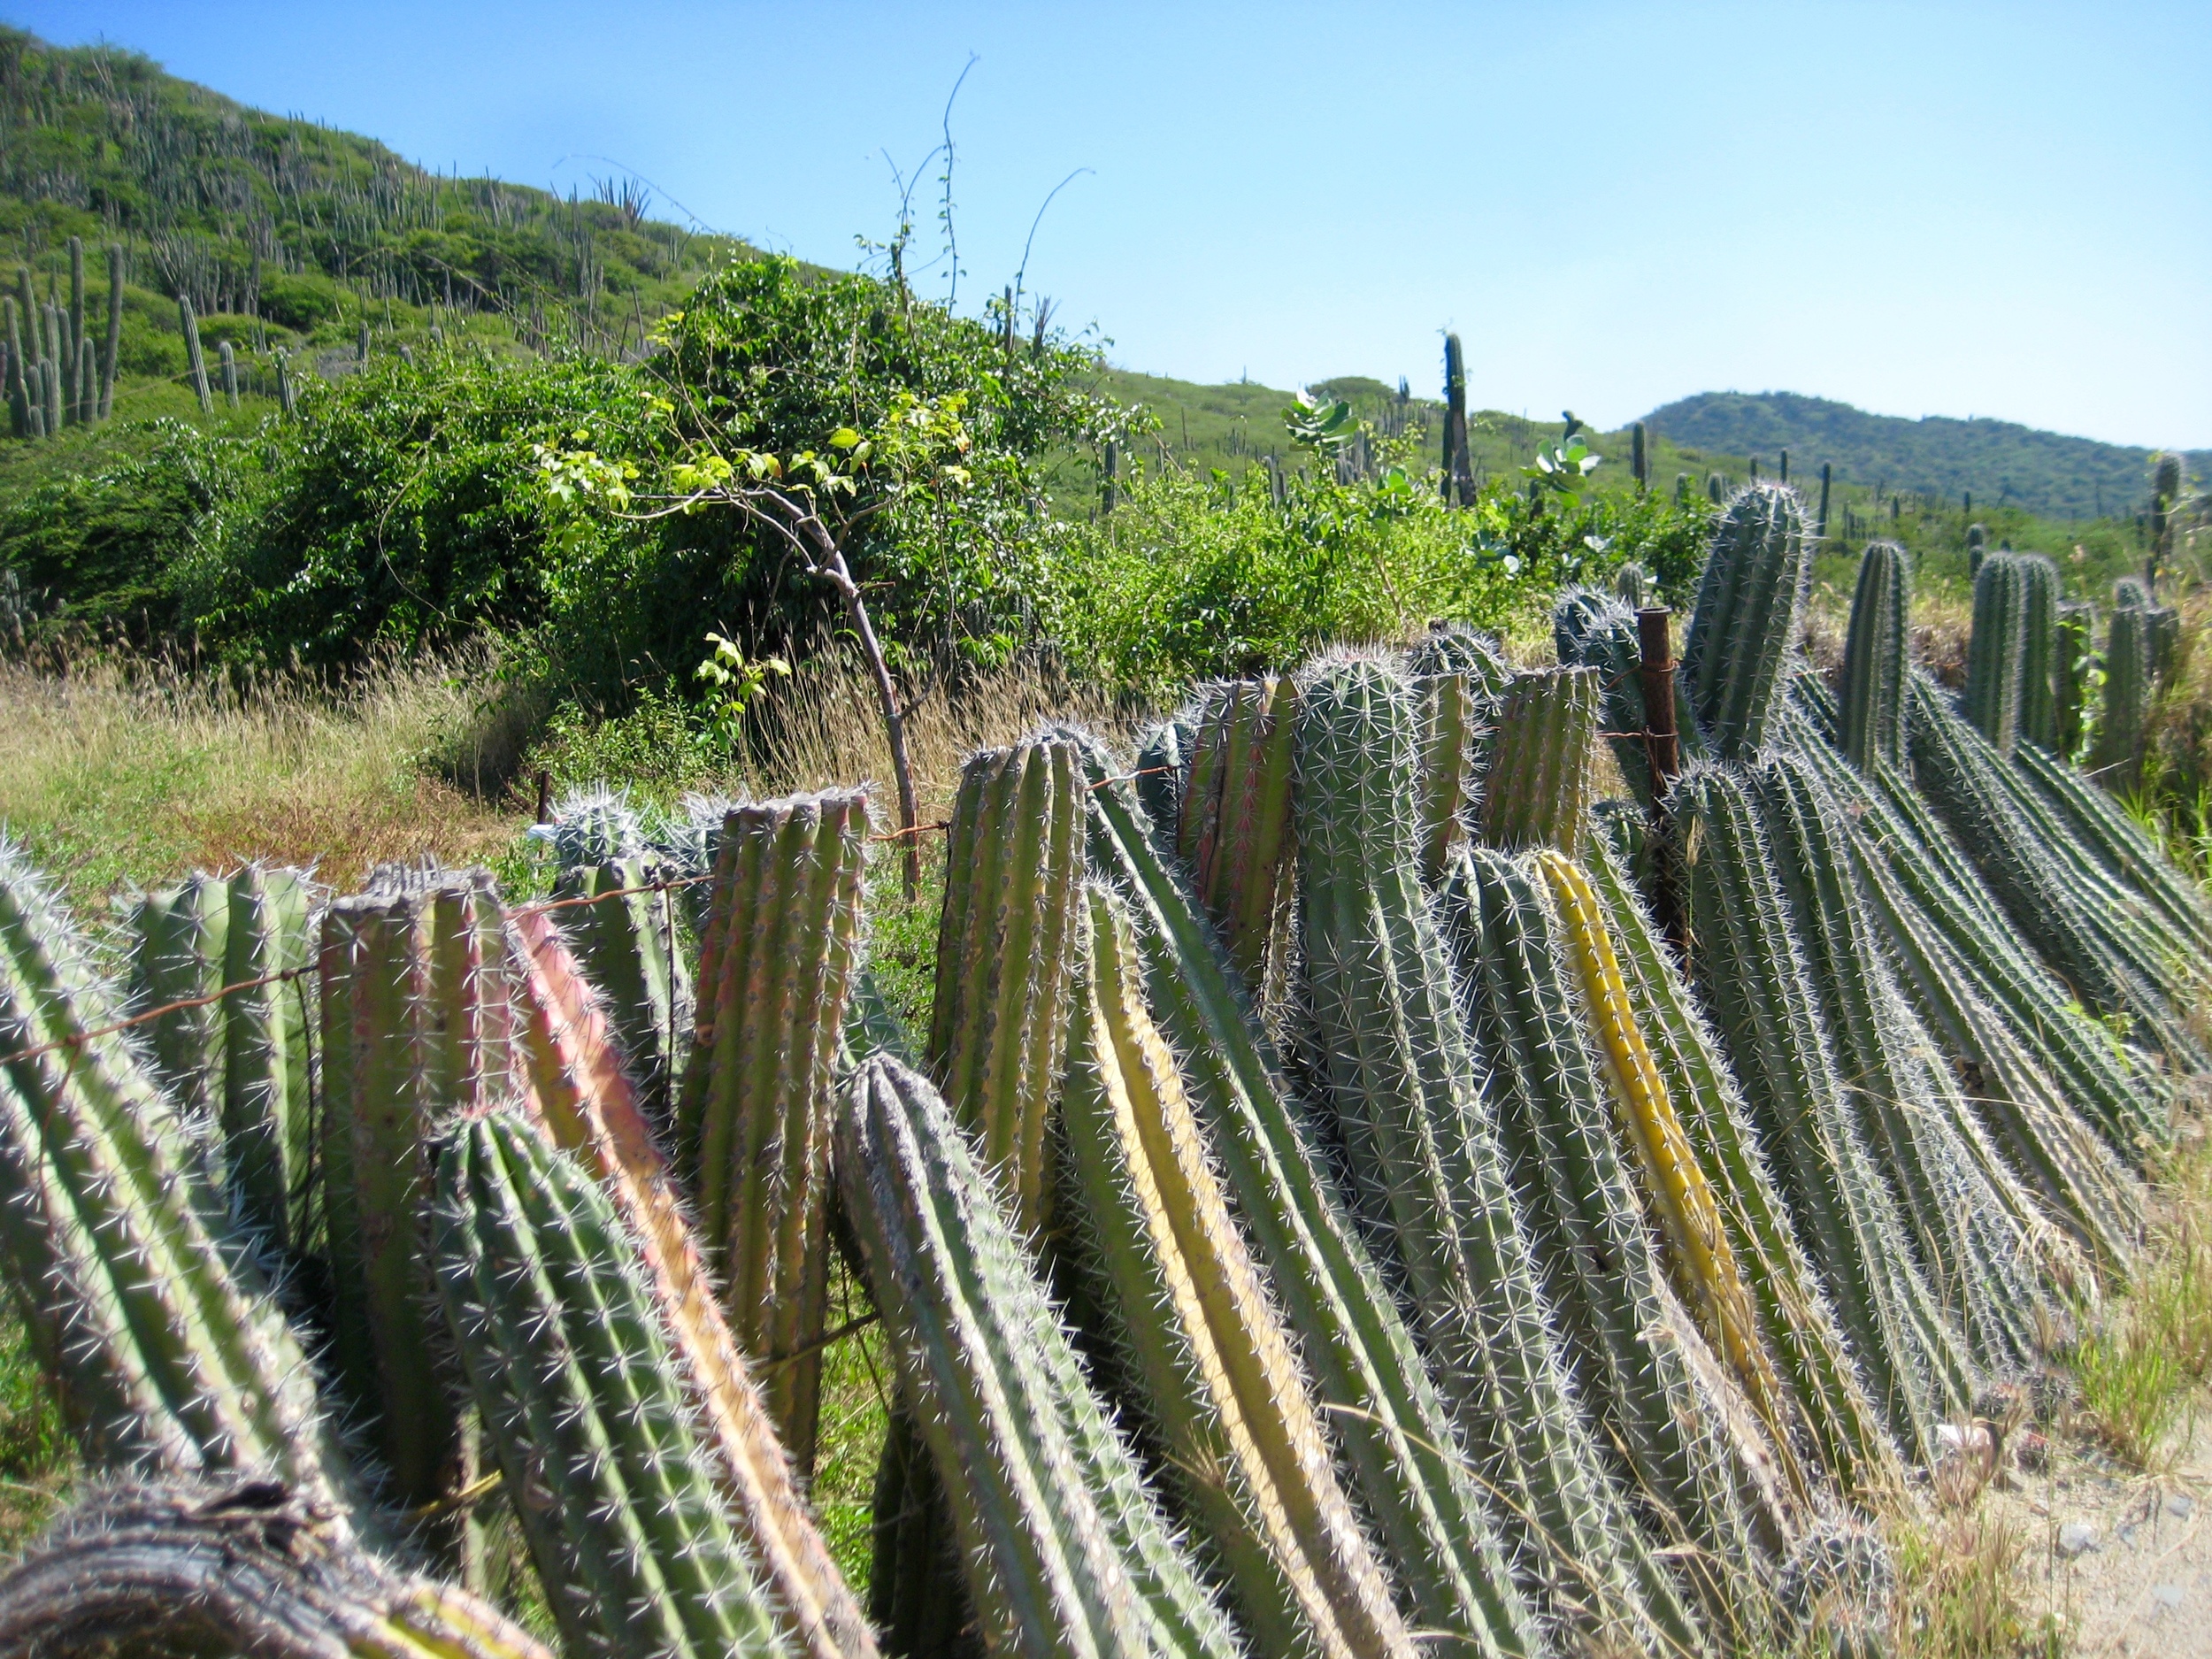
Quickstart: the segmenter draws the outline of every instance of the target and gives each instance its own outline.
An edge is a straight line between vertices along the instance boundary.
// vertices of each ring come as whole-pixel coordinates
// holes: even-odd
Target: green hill
[[[1978,503],[2016,507],[2051,518],[2081,519],[2131,514],[2144,501],[2153,451],[2046,432],[1993,419],[1901,418],[1870,414],[1839,402],[1788,393],[1744,394],[1704,393],[1663,406],[1646,417],[1647,426],[1676,442],[1718,455],[1772,457],[1786,448],[1804,468],[1832,462],[1839,477],[1861,487],[1957,499],[1970,492]],[[2212,474],[2212,452],[2193,455],[2191,471],[2200,480]]]

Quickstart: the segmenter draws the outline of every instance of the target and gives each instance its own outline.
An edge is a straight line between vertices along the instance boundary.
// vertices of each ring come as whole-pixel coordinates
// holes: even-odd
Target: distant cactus
[[[1815,539],[1824,541],[1827,537],[1830,515],[1832,467],[1831,463],[1823,462],[1821,472],[1821,487],[1817,518],[1814,530]]]
[[[296,419],[296,389],[289,370],[289,353],[280,349],[275,355],[279,403],[287,420]]]
[[[1970,580],[1978,577],[1987,551],[1985,526],[1977,523],[1969,525],[1966,534]]]
[[[1632,611],[1639,611],[1657,603],[1656,579],[1646,565],[1632,560],[1623,565],[1615,573],[1614,592],[1622,603]]]
[[[1447,505],[1472,505],[1473,484],[1466,411],[1466,385],[1463,358],[1459,335],[1448,332],[1445,342],[1445,411],[1441,486]]]
[[[219,350],[221,384],[228,404],[234,410],[238,408],[240,400],[237,365],[234,349],[230,341],[225,340],[219,342]]]
[[[1688,472],[1678,472],[1674,488],[1674,503],[1678,507],[1686,507],[1693,498],[1693,480]]]
[[[1714,472],[1709,472],[1706,483],[1706,491],[1709,503],[1717,505],[1724,503],[1726,493],[1725,482],[1721,473]]]
[[[2032,555],[2017,555],[2026,586],[2017,733],[2047,751],[2055,749],[2059,741],[2060,726],[2058,696],[2062,671],[2059,615],[2062,583],[2057,569],[2047,558]]]
[[[180,330],[186,345],[188,378],[202,413],[211,413],[213,407],[195,311],[188,296],[180,292],[178,300]]]
[[[1969,649],[1965,710],[1972,724],[2003,754],[2010,754],[2019,726],[2027,644],[2028,577],[2024,561],[2010,554],[1998,553],[1985,557],[1975,579],[1973,623]]]
[[[1646,428],[1643,422],[1638,421],[1632,425],[1631,469],[1639,494],[1644,493],[1648,488],[1649,482]]]
[[[119,369],[124,280],[124,250],[119,245],[111,244],[107,251],[108,288],[106,335],[101,359],[98,418],[103,420],[111,418],[114,390]]]

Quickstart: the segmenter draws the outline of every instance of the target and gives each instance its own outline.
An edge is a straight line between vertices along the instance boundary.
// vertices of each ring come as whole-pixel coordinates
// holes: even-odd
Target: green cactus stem
[[[1863,555],[1848,631],[1839,694],[1843,749],[1855,765],[1870,772],[1878,761],[1901,770],[1908,762],[1904,687],[1909,667],[1911,567],[1909,554],[1895,541],[1870,541]]]
[[[1497,1508],[1477,1480],[1413,1337],[1310,1141],[1306,1114],[1291,1100],[1272,1042],[1254,1020],[1193,895],[1164,862],[1122,769],[1094,740],[1083,739],[1091,869],[1129,907],[1151,1013],[1177,1055],[1191,1102],[1258,1258],[1302,1346],[1318,1402],[1363,1508],[1374,1524],[1417,1621],[1484,1655],[1529,1655],[1543,1646],[1531,1610],[1508,1569]]]
[[[188,296],[180,292],[178,300],[180,330],[186,345],[188,379],[202,413],[211,413],[213,407],[196,315]]]
[[[1279,1009],[1286,995],[1295,857],[1290,806],[1294,688],[1289,678],[1232,682],[1212,701],[1193,734],[1178,841],[1178,851],[1202,903],[1217,926],[1229,956],[1260,1008]]]
[[[434,1231],[437,1289],[482,1420],[565,1645],[572,1651],[647,1657],[780,1654],[776,1621],[707,1456],[635,1238],[591,1175],[516,1112],[496,1110],[462,1120],[438,1156]]]
[[[865,798],[856,792],[833,792],[732,808],[722,833],[699,958],[694,1040],[675,1118],[675,1158],[694,1194],[699,1226],[725,1279],[724,1304],[741,1348],[766,1371],[766,1392],[779,1430],[801,1474],[811,1469],[818,1417],[819,1350],[826,1312],[828,1145],[836,1047],[857,954],[867,818]]]
[[[204,1148],[119,1029],[126,1012],[60,902],[13,843],[0,838],[0,1236],[40,1363],[87,1457],[106,1470],[195,1474],[228,1471],[279,1482],[347,1525],[358,1502],[336,1435],[319,1410],[312,1372],[300,1346],[251,1265],[250,1248],[232,1233],[228,1204],[205,1173]]]
[[[665,884],[673,872],[660,859],[634,855],[571,864],[564,869],[555,887],[556,915],[590,979],[598,987],[634,1075],[641,1105],[654,1121],[666,1123],[672,1112],[675,1081],[681,1074],[690,1045],[694,1011],[688,950],[680,949],[675,894]]]
[[[1378,662],[1351,657],[1325,660],[1301,687],[1297,793],[1304,987],[1320,1083],[1341,1137],[1355,1202],[1392,1259],[1445,1393],[1486,1479],[1503,1494],[1517,1522],[1522,1569],[1549,1610],[1568,1623],[1620,1629],[1653,1646],[1703,1644],[1698,1620],[1612,1483],[1563,1353],[1454,994],[1443,941],[1420,887],[1415,826],[1402,803],[1412,795],[1417,751],[1411,693]]]
[[[124,283],[124,250],[119,245],[111,244],[107,250],[108,286],[106,334],[101,358],[98,419],[104,421],[111,417],[114,388],[119,368]]]
[[[1387,1583],[1338,1484],[1308,1386],[1209,1160],[1174,1059],[1144,1007],[1128,923],[1102,889],[1089,894],[1090,975],[1075,1017],[1063,1139],[1077,1215],[1064,1257],[1094,1284],[1078,1303],[1093,1305],[1133,1388],[1185,1511],[1212,1548],[1253,1640],[1268,1653],[1410,1655],[1414,1640],[1391,1603]]]
[[[503,1100],[518,1082],[512,987],[500,905],[487,873],[383,867],[373,873],[366,894],[337,901],[324,912],[320,948],[323,1112],[320,1141],[330,1279],[334,1379],[351,1409],[369,1424],[396,1502],[410,1509],[434,1504],[459,1484],[469,1453],[439,1359],[426,1215],[433,1183],[429,1133],[443,1116]]]
[[[703,1251],[613,1035],[612,1023],[549,912],[535,909],[512,917],[510,956],[518,967],[522,1041],[533,1103],[550,1140],[584,1160],[599,1178],[628,1230],[642,1242],[641,1262],[695,1409],[707,1433],[717,1477],[732,1499],[756,1568],[768,1585],[789,1640],[812,1659],[870,1659],[876,1649],[865,1618],[799,1496],[789,1462],[718,1302]]]
[[[1732,499],[1717,526],[1684,647],[1681,673],[1688,703],[1718,758],[1733,759],[1755,752],[1766,740],[1797,643],[1798,624],[1811,567],[1801,504],[1795,492],[1783,484],[1755,484]]]
[[[1482,840],[1487,846],[1509,850],[1548,845],[1570,849],[1580,845],[1593,789],[1593,760],[1601,689],[1596,671],[1568,666],[1516,675],[1501,703],[1488,747],[1482,813]]]
[[[879,1055],[864,1063],[849,1087],[850,1104],[838,1122],[836,1166],[844,1202],[918,1426],[943,1479],[972,1596],[993,1654],[1173,1652],[1229,1656],[1237,1646],[1225,1618],[1197,1578],[1087,1383],[1026,1250],[950,1111],[922,1077]]]
[[[1970,643],[1964,708],[1968,718],[2001,753],[2009,755],[2018,728],[2026,648],[2027,578],[2024,562],[2011,554],[1999,553],[1985,558],[1975,578],[1973,626]]]
[[[2056,567],[2040,556],[2017,556],[2025,586],[2017,733],[2030,743],[2045,751],[2056,749],[2060,737],[2060,689],[2065,668],[2060,658],[2066,647],[2058,626],[2062,585]]]

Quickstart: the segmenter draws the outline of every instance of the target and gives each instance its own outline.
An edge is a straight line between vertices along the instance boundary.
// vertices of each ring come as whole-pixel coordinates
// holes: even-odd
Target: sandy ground
[[[2053,1448],[2045,1470],[2013,1472],[2001,1489],[1984,1494],[1986,1513],[2016,1525],[2028,1543],[2017,1571],[2028,1582],[2031,1612],[2058,1614],[2074,1637],[2069,1652],[2086,1659],[2212,1659],[2212,1416],[2200,1409],[2193,1433],[2179,1443],[2171,1465],[2155,1476],[2128,1471],[2090,1450]]]

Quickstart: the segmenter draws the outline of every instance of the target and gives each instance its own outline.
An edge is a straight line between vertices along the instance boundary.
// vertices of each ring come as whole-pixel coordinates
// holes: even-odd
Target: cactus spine
[[[1932,1457],[1936,1425],[1970,1400],[1973,1379],[1957,1333],[1945,1320],[1913,1266],[1900,1220],[1846,1111],[1842,1090],[1750,801],[1739,778],[1720,768],[1686,771],[1671,798],[1671,817],[1688,879],[1689,906],[1700,944],[1694,963],[1735,1070],[1742,1077],[1763,1135],[1775,1148],[1793,1215],[1895,1434]]]
[[[500,909],[488,874],[384,867],[373,873],[366,894],[336,902],[324,914],[321,948],[324,1110],[321,1141],[333,1315],[332,1353],[337,1382],[354,1409],[371,1419],[396,1500],[411,1508],[445,1496],[469,1455],[432,1339],[434,1314],[425,1216],[433,1185],[428,1132],[447,1111],[483,1107],[505,1096],[516,1082],[512,996]]]
[[[1147,1405],[1143,1416],[1164,1447],[1185,1506],[1216,1551],[1253,1640],[1267,1653],[1410,1655],[1413,1640],[1391,1604],[1386,1583],[1335,1479],[1330,1452],[1291,1344],[1230,1215],[1171,1056],[1143,1006],[1128,925],[1101,889],[1089,901],[1092,972],[1076,1013],[1063,1134],[1087,1259],[1102,1283],[1095,1295]]]
[[[1486,845],[1509,850],[1546,844],[1571,848],[1579,844],[1593,789],[1592,760],[1600,694],[1599,675],[1589,668],[1563,667],[1517,675],[1506,690],[1491,738],[1484,788],[1482,838]]]
[[[1855,766],[1870,772],[1878,761],[1901,769],[1907,763],[1904,688],[1909,664],[1910,558],[1905,549],[1893,541],[1870,541],[1863,555],[1847,637],[1840,689],[1842,747]]]
[[[2026,642],[2027,580],[2023,561],[2011,554],[1999,553],[1985,558],[1974,580],[1974,616],[1969,651],[1965,709],[1968,719],[2003,754],[2010,754],[2019,723]]]
[[[1610,1483],[1558,1345],[1454,998],[1443,943],[1420,890],[1413,826],[1397,803],[1410,795],[1417,756],[1410,697],[1377,663],[1344,658],[1326,663],[1303,685],[1299,721],[1298,805],[1304,968],[1314,1053],[1343,1141],[1356,1199],[1393,1255],[1455,1416],[1491,1482],[1505,1494],[1518,1519],[1524,1565],[1558,1617],[1613,1620],[1650,1642],[1701,1645],[1696,1621]]]
[[[1152,1013],[1179,1059],[1187,1089],[1255,1249],[1300,1340],[1323,1413],[1339,1444],[1363,1506],[1381,1535],[1417,1619],[1487,1655],[1527,1654],[1541,1647],[1533,1618],[1505,1563],[1499,1521],[1460,1449],[1458,1436],[1399,1310],[1308,1142],[1303,1116],[1291,1103],[1271,1043],[1252,1021],[1188,890],[1163,865],[1131,789],[1101,747],[1084,740],[1090,865],[1130,908]]]
[[[1682,672],[1690,706],[1719,757],[1731,760],[1754,752],[1763,743],[1771,725],[1789,660],[1795,649],[1799,618],[1811,566],[1800,502],[1794,491],[1784,485],[1755,483],[1732,499],[1716,528],[1684,649]]]
[[[860,793],[833,792],[732,809],[723,831],[699,960],[694,1042],[678,1104],[674,1135],[678,1165],[687,1176],[703,1233],[726,1278],[725,1305],[741,1348],[768,1371],[767,1398],[783,1440],[802,1474],[811,1468],[818,1425],[820,1338],[826,1312],[828,1141],[836,1044],[857,952],[867,808]]]
[[[548,912],[522,912],[512,919],[511,952],[520,976],[521,1034],[533,1102],[552,1141],[584,1159],[599,1176],[628,1230],[642,1242],[641,1263],[716,1459],[718,1477],[733,1501],[750,1551],[791,1640],[813,1659],[871,1659],[875,1650],[865,1619],[800,1500],[787,1458],[717,1301],[702,1252],[613,1036],[611,1024]]]
[[[880,1055],[865,1062],[850,1084],[851,1104],[839,1120],[837,1165],[843,1197],[919,1429],[944,1477],[975,1604],[994,1654],[1183,1652],[1228,1656],[1236,1646],[1225,1620],[1193,1574],[1092,1393],[1020,1240],[949,1111],[924,1079]]]
[[[1284,998],[1294,864],[1290,804],[1294,688],[1289,678],[1271,678],[1223,686],[1194,732],[1177,836],[1179,852],[1194,883],[1199,899],[1219,927],[1231,960],[1262,1009],[1277,1009]]]
[[[229,1231],[227,1205],[206,1177],[194,1134],[146,1072],[136,1049],[114,1030],[123,1012],[63,909],[12,844],[0,840],[0,1051],[11,1055],[0,1071],[0,1234],[29,1319],[35,1348],[81,1445],[103,1466],[189,1474],[231,1470],[280,1482],[311,1503],[343,1516],[354,1499],[334,1435],[323,1423],[306,1357]]]
[[[2060,735],[2059,693],[2063,669],[2060,658],[2064,645],[2059,630],[2060,576],[2050,561],[2039,556],[2017,556],[2025,585],[2018,734],[2044,751],[2056,749]]]
[[[710,1471],[633,1237],[596,1182],[514,1112],[495,1111],[461,1122],[438,1157],[434,1230],[437,1284],[474,1396],[565,1642],[572,1649],[621,1655],[762,1655],[781,1652],[770,1608]]]

